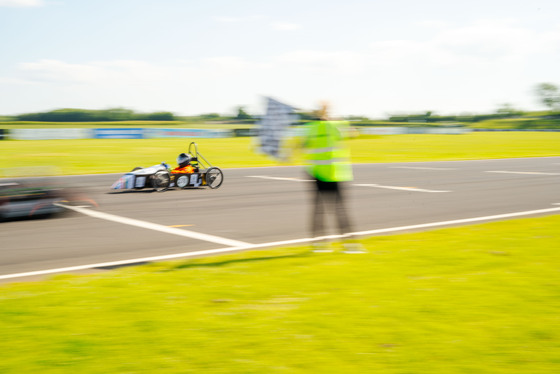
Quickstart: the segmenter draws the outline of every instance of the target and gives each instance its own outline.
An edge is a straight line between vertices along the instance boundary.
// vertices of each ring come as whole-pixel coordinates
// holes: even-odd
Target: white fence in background
[[[461,127],[357,127],[358,131],[362,134],[367,135],[389,135],[412,134],[463,134],[471,132],[472,130],[467,128]]]
[[[4,138],[16,140],[42,140],[65,139],[134,139],[159,138],[225,138],[234,136],[233,130],[217,129],[172,129],[150,128],[53,128],[51,129],[12,129],[4,133]]]
[[[16,140],[41,140],[64,139],[86,139],[92,137],[92,129],[74,128],[58,128],[54,129],[10,129],[7,137]]]
[[[0,139],[27,140],[79,139],[91,139],[95,138],[112,139],[128,139],[173,138],[226,138],[240,136],[254,136],[259,132],[254,129],[238,129],[234,130],[224,129],[195,129],[135,128],[97,128],[57,128],[43,129],[13,129],[0,131]],[[365,127],[358,126],[354,128],[362,135],[389,135],[412,134],[464,134],[476,131],[543,131],[558,132],[560,129],[473,129],[462,127],[379,127],[375,126]],[[286,136],[297,136],[302,128],[300,125],[287,129]]]

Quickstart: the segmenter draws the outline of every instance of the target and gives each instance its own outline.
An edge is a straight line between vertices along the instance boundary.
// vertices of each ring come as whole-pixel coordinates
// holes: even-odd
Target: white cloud
[[[329,51],[307,50],[297,50],[277,56],[273,61],[277,64],[285,68],[289,68],[295,71],[304,71],[317,73],[340,74],[358,74],[363,73],[364,65],[364,56],[362,52],[344,51]]]
[[[96,85],[110,83],[151,82],[161,78],[163,74],[163,69],[141,61],[123,60],[93,62],[82,64],[74,64],[56,60],[45,60],[34,62],[19,64],[18,74],[20,78],[29,82],[42,83],[67,84],[92,84]]]
[[[370,48],[377,61],[382,65],[406,64],[411,61],[425,65],[454,68],[465,66],[487,67],[521,62],[531,58],[535,53],[549,53],[554,46],[560,35],[558,32],[539,33],[535,31],[518,26],[516,20],[489,20],[487,21],[479,21],[467,26],[438,29],[436,34],[431,38],[420,40],[389,40],[371,43]]]
[[[44,5],[44,1],[42,0],[0,0],[0,7],[36,7]]]
[[[277,30],[284,31],[289,31],[296,30],[301,28],[301,25],[292,23],[280,22],[275,22],[271,24],[271,27]]]
[[[242,58],[234,56],[221,56],[219,57],[215,57],[205,58],[201,60],[202,65],[208,67],[209,70],[215,70],[216,72],[220,71],[227,72],[243,70],[251,67],[252,66],[249,62]]]
[[[229,23],[233,23],[240,22],[244,19],[237,17],[221,16],[218,16],[214,17],[214,20],[218,22]]]
[[[193,114],[228,110],[238,105],[255,98],[257,90],[255,83],[249,76],[264,70],[263,66],[237,57],[226,56],[186,61],[169,65],[157,65],[141,61],[128,60],[100,61],[81,63],[73,63],[57,60],[41,60],[19,64],[14,74],[15,79],[0,78],[0,82],[7,84],[0,88],[0,98],[7,91],[35,93],[38,97],[43,108],[69,107],[96,108],[123,106],[147,111],[158,110],[170,110],[178,113]],[[17,111],[24,112],[28,109],[1,109],[2,114]],[[17,106],[24,107],[24,100]],[[42,96],[39,92],[49,92]]]
[[[152,63],[131,60],[93,61],[78,63],[56,60],[40,60],[20,64],[9,78],[0,79],[6,95],[22,91],[18,104],[23,108],[33,95],[42,108],[71,106],[93,108],[123,106],[144,110],[169,110],[181,114],[197,114],[207,112],[224,112],[238,105],[245,105],[253,112],[261,110],[259,95],[271,95],[304,108],[311,108],[320,99],[331,100],[340,114],[362,114],[381,117],[386,113],[433,110],[441,113],[478,112],[496,109],[497,105],[507,102],[529,109],[535,104],[531,86],[541,81],[554,81],[555,77],[546,77],[559,63],[560,28],[537,31],[524,28],[511,21],[481,21],[469,25],[432,29],[432,36],[428,38],[378,41],[362,48],[343,50],[296,50],[257,59],[234,55],[207,57],[164,63]],[[0,109],[0,113],[12,112],[17,109]],[[542,68],[543,64],[550,65],[548,70]]]
[[[437,29],[445,28],[449,26],[449,23],[445,21],[433,20],[423,20],[421,21],[415,22],[416,25],[426,28],[430,28]]]
[[[34,82],[61,83],[86,83],[94,81],[99,78],[99,70],[92,66],[76,64],[72,64],[56,60],[49,60],[45,59],[36,62],[22,63],[19,66],[19,75],[22,79]]]
[[[214,21],[222,23],[236,23],[249,22],[261,20],[267,17],[257,14],[254,15],[250,15],[242,17],[222,16],[215,16],[213,17]]]
[[[434,41],[435,45],[441,48],[463,56],[472,56],[482,59],[498,59],[514,55],[525,54],[535,49],[535,43],[538,40],[534,32],[514,25],[515,21],[506,20],[502,21],[497,21],[481,21],[466,27],[451,29],[439,35]]]

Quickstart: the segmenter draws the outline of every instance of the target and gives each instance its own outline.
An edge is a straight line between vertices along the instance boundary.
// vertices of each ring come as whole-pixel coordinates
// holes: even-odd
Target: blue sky
[[[304,0],[293,1],[157,0],[0,0],[0,114],[12,114],[68,107],[99,109],[113,107],[126,107],[141,111],[171,111],[184,116],[211,112],[232,113],[239,104],[256,114],[263,111],[263,94],[304,109],[311,109],[321,100],[330,100],[336,113],[342,115],[364,115],[378,119],[391,114],[431,111],[441,114],[493,112],[505,102],[524,110],[542,109],[532,89],[540,82],[560,83],[560,2],[555,0],[511,1],[494,0],[459,2],[452,1]]]

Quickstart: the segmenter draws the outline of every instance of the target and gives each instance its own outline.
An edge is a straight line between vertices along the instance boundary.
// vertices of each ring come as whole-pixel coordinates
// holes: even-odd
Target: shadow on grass
[[[291,258],[305,257],[309,255],[309,252],[302,252],[298,253],[289,255],[274,256],[258,257],[254,258],[238,259],[227,260],[215,262],[197,263],[182,263],[164,270],[161,270],[161,272],[167,272],[186,269],[192,268],[211,267],[219,267],[233,264],[242,263],[262,262],[263,261],[277,260]]]
[[[125,264],[117,265],[106,266],[96,267],[93,269],[104,270],[112,270],[122,268],[137,266],[145,265],[150,263],[151,262],[147,262],[143,261],[145,262],[138,262]]]
[[[201,263],[180,263],[175,266],[171,266],[165,269],[158,269],[157,272],[168,272],[192,268],[209,267],[218,267],[238,263],[266,261],[273,260],[291,258],[304,257],[308,255],[308,252],[301,252],[303,253],[289,255],[275,256],[271,256],[254,258],[238,259],[215,262]],[[94,269],[103,270],[113,270],[123,268],[146,265],[153,263],[144,261],[145,262],[126,263],[128,264],[114,265],[97,267]]]

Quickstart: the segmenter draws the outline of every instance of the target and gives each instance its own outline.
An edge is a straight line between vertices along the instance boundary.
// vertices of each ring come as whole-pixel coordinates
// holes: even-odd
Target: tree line
[[[441,116],[435,115],[430,111],[418,114],[394,115],[389,117],[389,121],[394,122],[425,122],[429,123],[446,122],[453,122],[472,123],[490,120],[501,119],[509,119],[525,117],[525,113],[509,104],[503,104],[495,113],[487,114],[450,116]],[[534,87],[534,92],[541,104],[547,107],[548,111],[541,114],[539,119],[543,125],[552,125],[558,126],[560,119],[560,89],[557,85],[550,83],[540,83]]]
[[[140,113],[129,109],[121,108],[116,108],[100,110],[91,110],[70,108],[53,110],[44,112],[26,113],[13,116],[4,116],[0,117],[0,121],[19,121],[54,122],[98,122],[121,121],[175,121],[180,120],[193,122],[204,121],[232,121],[248,123],[254,123],[256,119],[245,111],[245,108],[240,106],[236,108],[237,114],[233,116],[228,116],[215,113],[208,113],[195,116],[176,116],[174,113],[165,111],[148,113]]]
[[[256,123],[259,117],[248,114],[243,106],[237,106],[235,116],[226,116],[216,113],[209,113],[187,117],[178,117],[170,112],[139,113],[129,109],[121,108],[116,108],[100,110],[72,109],[61,109],[44,112],[22,114],[11,117],[3,117],[4,120],[51,122],[94,122],[117,121],[173,121],[180,120],[192,122],[199,122],[214,121],[218,122],[231,121],[238,123]],[[473,123],[489,120],[525,117],[525,113],[509,104],[503,104],[495,113],[466,115],[451,115],[441,116],[429,111],[423,113],[390,115],[387,119],[381,121],[404,123],[435,123],[450,122]],[[538,117],[557,123],[560,119],[560,89],[557,85],[550,83],[542,83],[534,86],[534,92],[540,102],[550,110]],[[350,116],[345,119],[364,125],[377,125],[380,120],[372,120],[363,116]],[[302,122],[317,119],[317,114],[313,111],[300,111],[296,112]]]
[[[21,121],[59,122],[94,122],[117,121],[135,121],[139,120],[154,121],[173,121],[177,119],[174,114],[170,112],[139,113],[129,109],[119,108],[99,110],[73,109],[61,109],[44,112],[22,114],[15,116],[14,120]]]

